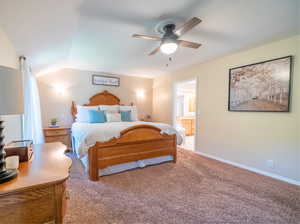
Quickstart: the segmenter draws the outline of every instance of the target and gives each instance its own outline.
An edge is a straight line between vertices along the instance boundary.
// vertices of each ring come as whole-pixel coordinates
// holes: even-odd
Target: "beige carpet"
[[[288,224],[300,224],[300,188],[289,184],[266,177],[196,155],[191,152],[179,150],[177,164],[169,163],[138,169],[104,177],[98,182],[90,182],[83,173],[81,165],[75,158],[73,165],[69,182],[70,199],[67,214],[65,218],[65,223],[82,224],[86,223],[95,224],[158,224],[165,223],[176,224],[235,223]]]

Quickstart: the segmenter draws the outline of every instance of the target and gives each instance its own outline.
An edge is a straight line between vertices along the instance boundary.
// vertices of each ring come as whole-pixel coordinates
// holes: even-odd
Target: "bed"
[[[78,157],[82,162],[88,173],[90,180],[95,181],[99,180],[99,177],[127,170],[161,163],[171,161],[175,163],[177,158],[177,142],[179,145],[182,141],[182,138],[174,128],[167,124],[138,121],[126,122],[98,123],[94,124],[88,123],[76,122],[77,106],[72,102],[71,112],[74,122],[72,125],[72,141],[73,149]],[[113,105],[120,105],[120,99],[107,91],[105,91],[95,95],[89,99],[89,103],[83,106]]]

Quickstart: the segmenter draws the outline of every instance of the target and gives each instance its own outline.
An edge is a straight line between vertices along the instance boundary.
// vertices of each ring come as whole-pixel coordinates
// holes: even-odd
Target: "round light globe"
[[[177,50],[178,46],[176,43],[172,42],[166,42],[168,43],[163,43],[160,48],[160,49],[162,52],[163,53],[168,55],[173,53]]]

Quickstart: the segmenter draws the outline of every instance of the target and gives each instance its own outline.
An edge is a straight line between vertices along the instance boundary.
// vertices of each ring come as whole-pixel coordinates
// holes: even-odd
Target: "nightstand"
[[[44,128],[44,132],[45,138],[46,143],[56,142],[60,142],[66,145],[67,146],[67,150],[70,151],[72,150],[71,143],[71,136],[70,138],[71,129],[70,127],[62,126],[61,126],[57,128]]]

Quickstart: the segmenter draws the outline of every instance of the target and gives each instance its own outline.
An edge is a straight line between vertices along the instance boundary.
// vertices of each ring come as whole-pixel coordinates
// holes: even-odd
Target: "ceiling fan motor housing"
[[[174,35],[174,31],[176,27],[176,25],[174,24],[168,24],[164,26],[163,29],[165,33],[163,37],[163,39],[170,39],[174,40],[178,39],[178,37],[175,33]]]

